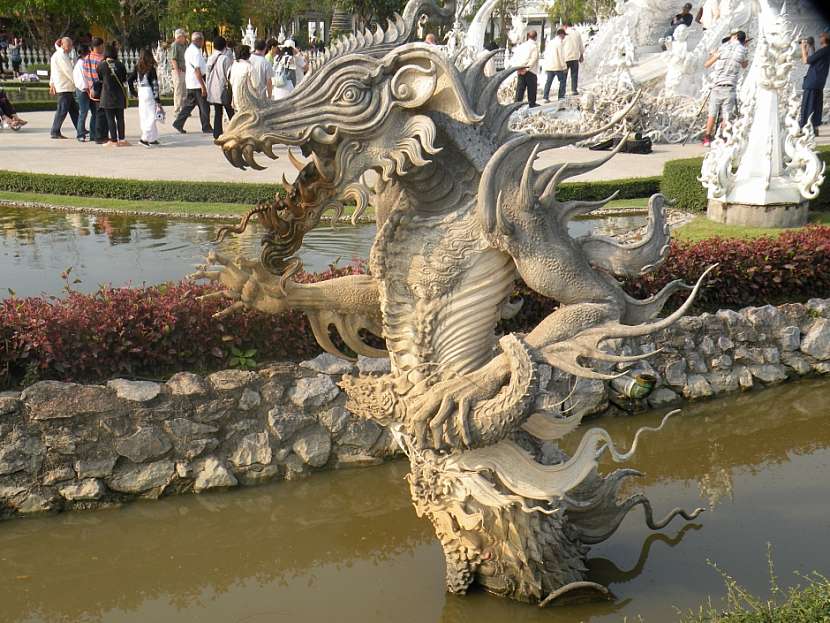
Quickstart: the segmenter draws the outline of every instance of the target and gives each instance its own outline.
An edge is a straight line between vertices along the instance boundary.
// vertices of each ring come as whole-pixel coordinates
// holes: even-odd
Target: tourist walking
[[[571,95],[575,96],[579,94],[578,89],[578,82],[579,66],[584,60],[584,44],[580,34],[574,27],[568,27],[562,45],[563,58],[567,67],[567,71],[570,76],[571,90]]]
[[[275,67],[274,66],[273,80],[272,99],[276,101],[284,99],[288,97],[294,89],[294,83],[289,72],[289,62],[292,57],[292,53],[286,50],[279,58]]]
[[[186,96],[186,72],[185,53],[188,46],[186,32],[184,29],[179,28],[174,31],[174,40],[169,49],[169,55],[172,71],[173,95],[173,112],[174,116],[178,116],[184,104]]]
[[[265,59],[266,43],[262,38],[255,41],[254,50],[250,57],[251,71],[250,79],[255,92],[259,98],[264,99],[264,98],[271,99],[273,86],[272,80],[273,72],[273,66]]]
[[[305,54],[298,48],[294,46],[293,53],[293,60],[295,72],[295,87],[299,85],[303,81],[307,67],[307,60]]]
[[[266,45],[267,53],[265,54],[265,58],[271,66],[278,60],[281,53],[279,42],[276,38],[271,37],[267,40]]]
[[[86,129],[86,119],[90,110],[90,99],[84,72],[84,63],[90,52],[89,46],[82,44],[78,50],[78,59],[75,64],[73,71],[73,79],[75,87],[75,100],[78,107],[78,116],[76,126],[76,139],[80,142],[87,142],[89,134]]]
[[[241,45],[236,48],[235,54],[236,59],[230,70],[229,78],[232,106],[234,110],[239,110],[239,105],[238,98],[244,85],[250,78],[252,67],[249,59],[251,55],[249,46],[245,45]]]
[[[208,77],[207,82],[207,101],[213,108],[214,113],[213,122],[213,135],[216,140],[223,132],[223,115],[226,111],[229,121],[233,116],[233,109],[231,105],[231,97],[229,83],[230,74],[233,63],[225,52],[227,43],[224,37],[218,36],[213,41],[213,51],[207,62]]]
[[[91,50],[84,60],[83,67],[83,72],[89,98],[89,109],[90,113],[89,136],[98,144],[103,144],[107,142],[108,129],[105,111],[98,106],[99,102],[95,92],[100,93],[100,88],[98,72],[98,66],[103,61],[104,43],[100,37],[92,37],[91,42]]]
[[[22,55],[21,51],[23,44],[23,40],[15,36],[8,45],[7,49],[10,62],[14,78],[19,78],[22,62]]]
[[[128,78],[128,83],[132,92],[138,97],[138,109],[141,132],[140,144],[148,148],[159,144],[158,138],[159,134],[157,125],[159,118],[164,116],[164,111],[160,100],[159,85],[155,59],[151,51],[145,48],[141,52],[137,63],[133,71]]]
[[[515,102],[523,101],[527,92],[528,108],[538,107],[536,101],[538,86],[537,72],[539,63],[539,51],[537,43],[537,33],[534,29],[527,33],[527,40],[515,47],[511,61],[511,65],[517,68],[517,78]]]
[[[736,89],[740,71],[747,66],[746,32],[742,31],[737,31],[710,56],[704,64],[705,69],[715,65],[711,77],[712,88],[709,95],[708,106],[708,114],[703,141],[703,145],[708,146],[711,142],[717,117],[721,117],[722,124],[731,118],[737,108],[737,96]]]
[[[823,32],[819,36],[820,46],[818,50],[812,51],[807,40],[801,40],[801,53],[802,61],[809,66],[802,84],[803,90],[800,117],[800,126],[804,127],[807,123],[811,123],[816,135],[818,135],[818,127],[822,124],[823,96],[823,91],[825,87],[830,67],[830,34]]]
[[[213,131],[210,125],[210,115],[209,106],[206,98],[207,92],[205,80],[207,72],[206,60],[202,52],[204,38],[201,32],[194,32],[191,37],[191,43],[185,54],[185,82],[187,90],[187,94],[184,105],[171,126],[180,133],[185,134],[184,125],[194,109],[198,107],[202,133],[212,133]]]
[[[566,36],[566,32],[563,28],[559,28],[556,32],[556,34],[547,44],[542,63],[543,69],[546,73],[546,80],[543,95],[545,103],[550,102],[549,98],[550,90],[555,77],[558,81],[558,100],[563,100],[566,92],[566,84],[567,66],[564,60],[562,49],[563,42]]]
[[[78,108],[74,98],[75,86],[73,75],[73,63],[70,55],[73,49],[72,38],[64,37],[59,42],[60,47],[54,52],[50,60],[50,75],[49,82],[50,86],[49,93],[57,96],[57,107],[50,133],[51,139],[64,139],[68,138],[61,133],[61,129],[68,113],[75,128],[77,127],[78,119]]]
[[[103,110],[106,116],[109,135],[107,146],[130,146],[125,137],[125,117],[124,112],[128,104],[127,89],[127,72],[125,66],[118,58],[118,51],[114,42],[105,46],[104,59],[98,66],[98,72],[100,87],[99,107]]]

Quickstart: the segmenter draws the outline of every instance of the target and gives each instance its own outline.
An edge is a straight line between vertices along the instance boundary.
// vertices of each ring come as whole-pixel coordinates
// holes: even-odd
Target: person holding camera
[[[802,61],[809,66],[802,84],[803,91],[799,125],[803,128],[808,122],[812,124],[815,134],[818,135],[818,128],[822,123],[823,93],[826,83],[830,66],[830,33],[822,32],[819,36],[821,47],[814,51],[814,41],[812,37],[800,41]]]
[[[740,70],[748,66],[747,37],[745,31],[736,31],[710,56],[704,64],[705,69],[714,65],[712,76],[712,86],[709,96],[709,109],[703,141],[703,145],[707,146],[711,143],[716,119],[720,116],[723,124],[732,117],[737,106],[737,86]]]

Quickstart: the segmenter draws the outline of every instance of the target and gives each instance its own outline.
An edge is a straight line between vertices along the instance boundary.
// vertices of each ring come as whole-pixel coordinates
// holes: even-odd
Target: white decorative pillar
[[[798,45],[796,36],[785,12],[785,5],[779,14],[771,9],[766,0],[761,0],[757,47],[753,60],[753,67],[746,77],[741,93],[740,116],[719,132],[704,160],[700,180],[707,189],[708,203],[707,214],[710,219],[723,223],[760,227],[794,227],[806,224],[808,213],[808,200],[816,197],[824,176],[824,165],[815,152],[815,137],[810,123],[802,130],[798,125],[798,98],[791,82],[793,62]]]

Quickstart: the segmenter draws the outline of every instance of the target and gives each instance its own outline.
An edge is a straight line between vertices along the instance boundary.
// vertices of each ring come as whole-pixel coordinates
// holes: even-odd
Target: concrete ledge
[[[709,198],[707,208],[707,218],[713,221],[729,225],[738,225],[750,227],[769,228],[789,228],[802,227],[807,223],[809,202],[805,201],[797,204],[773,204],[769,205],[731,204]]]

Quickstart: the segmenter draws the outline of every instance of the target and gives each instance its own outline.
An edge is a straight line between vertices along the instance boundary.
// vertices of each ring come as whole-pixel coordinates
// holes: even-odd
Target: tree
[[[164,21],[167,30],[171,30],[179,27],[184,28],[190,32],[199,31],[205,33],[206,38],[225,29],[229,29],[236,33],[242,24],[242,0],[169,0],[166,17]]]
[[[148,20],[162,14],[165,4],[165,0],[97,0],[87,1],[82,4],[82,8],[90,21],[97,22],[106,27],[116,36],[122,47],[126,47],[136,31],[143,28]]]
[[[40,44],[45,45],[50,42],[71,32],[73,19],[77,17],[77,11],[70,3],[63,0],[1,0],[0,5],[0,14],[6,14],[18,20],[26,25],[30,37]]]
[[[549,17],[554,21],[573,24],[583,22],[596,22],[603,16],[610,14],[615,4],[614,0],[556,0],[549,8]]]
[[[252,23],[257,27],[261,35],[277,33],[282,25],[288,32],[290,28],[290,23],[294,16],[302,10],[303,5],[301,0],[246,0],[243,4],[242,14],[243,20],[247,24],[247,19],[251,19]]]

